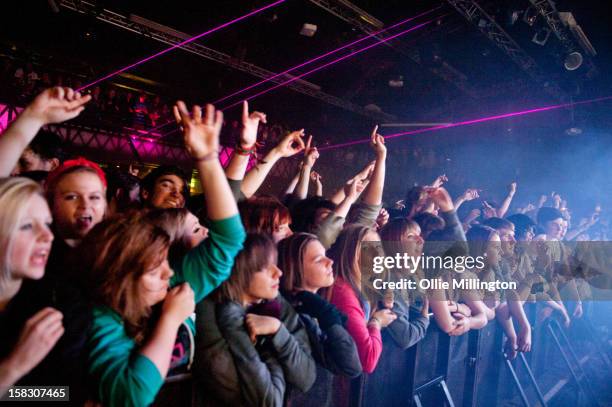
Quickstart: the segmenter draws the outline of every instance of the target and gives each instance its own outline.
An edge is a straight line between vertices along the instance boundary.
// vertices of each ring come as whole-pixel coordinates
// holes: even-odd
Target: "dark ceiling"
[[[535,82],[445,1],[353,0],[352,2],[387,25],[441,5],[431,16],[444,16],[421,30],[404,36],[392,43],[417,54],[423,63],[417,64],[404,52],[385,46],[380,46],[304,78],[317,85],[325,92],[361,106],[372,104],[395,116],[398,122],[451,121],[518,108],[559,103],[544,91],[542,83]],[[166,48],[163,44],[63,8],[56,14],[45,1],[3,3],[0,42],[6,50],[14,45],[23,57],[35,55],[39,62],[82,74],[93,79]],[[275,72],[280,71],[363,36],[363,32],[307,0],[288,0],[281,5],[203,38],[202,44]],[[557,1],[557,9],[572,12],[599,54],[593,59],[599,74],[589,74],[586,65],[571,73],[563,69],[560,43],[552,34],[544,47],[530,42],[537,26],[531,27],[520,20],[511,26],[506,23],[510,11],[527,9],[528,0],[510,1],[479,1],[480,5],[535,59],[548,80],[561,84],[568,98],[585,99],[611,94],[610,77],[612,42],[608,9],[601,0]],[[154,82],[115,77],[114,81],[160,94],[170,100],[180,97],[198,103],[217,99],[254,82],[259,79],[181,50],[174,51],[134,69],[129,73]],[[186,33],[196,34],[244,14],[271,1],[171,1],[97,1],[98,6],[127,15],[134,14]],[[319,130],[333,141],[354,138],[354,132],[370,126],[375,120],[330,105],[287,89],[279,89],[252,102],[253,107],[267,112],[272,120],[282,121],[290,126]],[[463,78],[464,89],[434,73],[441,65]],[[317,24],[318,30],[312,38],[298,34],[304,23]],[[609,121],[606,112],[595,109],[584,114],[590,120]],[[391,88],[388,81],[402,75],[405,85],[401,88]]]

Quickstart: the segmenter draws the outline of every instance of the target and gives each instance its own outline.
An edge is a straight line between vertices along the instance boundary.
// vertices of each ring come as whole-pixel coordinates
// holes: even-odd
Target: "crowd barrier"
[[[574,319],[570,328],[566,329],[554,318],[536,321],[540,305],[527,303],[525,309],[532,326],[533,343],[531,352],[519,354],[514,361],[507,360],[503,352],[504,336],[501,328],[494,320],[481,330],[474,330],[463,336],[451,337],[441,331],[433,320],[424,339],[414,346],[406,350],[399,348],[388,334],[383,333],[383,352],[376,370],[371,374],[365,374],[351,381],[349,403],[351,407],[447,406],[452,407],[529,406],[605,406],[600,389],[610,377],[611,360],[610,347],[586,316],[581,319]],[[157,398],[155,406],[195,406],[195,390],[190,374],[168,379]],[[313,405],[324,406],[313,399]]]

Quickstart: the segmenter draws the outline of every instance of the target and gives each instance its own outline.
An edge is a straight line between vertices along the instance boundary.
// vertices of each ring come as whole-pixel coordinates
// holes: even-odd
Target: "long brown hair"
[[[153,224],[142,214],[132,213],[128,215],[120,215],[106,220],[95,226],[83,242],[83,252],[87,259],[86,263],[91,273],[93,299],[98,303],[107,306],[117,312],[123,318],[128,334],[139,343],[144,339],[148,326],[148,319],[151,314],[151,307],[146,304],[138,288],[139,278],[149,270],[156,267],[166,259],[169,243],[169,236],[163,229]]]
[[[248,233],[242,249],[235,258],[230,278],[222,283],[212,294],[212,298],[215,302],[220,303],[231,301],[241,303],[245,293],[247,292],[252,275],[257,272],[261,271],[272,262],[276,262],[277,251],[273,240],[268,236],[264,234],[260,234]]]
[[[278,266],[283,272],[280,285],[283,293],[293,294],[303,288],[304,284],[304,257],[307,246],[312,242],[319,241],[316,235],[308,233],[296,233],[289,237],[282,240],[278,243]],[[326,295],[325,299],[329,300],[331,292],[330,290],[320,290],[321,293]]]
[[[362,244],[367,233],[375,230],[358,224],[353,224],[346,227],[340,234],[337,239],[328,252],[330,258],[334,261],[333,266],[335,276],[341,278],[350,285],[355,293],[362,302],[368,301],[374,306],[379,299],[382,299],[382,294],[372,288],[372,284],[368,281],[372,276],[367,273],[371,271],[371,267],[363,266],[368,263],[368,259],[361,258]],[[361,273],[361,288],[360,285],[357,273]],[[325,288],[321,292],[326,293]]]

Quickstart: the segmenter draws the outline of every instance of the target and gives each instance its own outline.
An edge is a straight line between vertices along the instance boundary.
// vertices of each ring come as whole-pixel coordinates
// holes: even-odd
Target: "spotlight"
[[[531,41],[541,46],[544,46],[547,42],[551,33],[551,31],[550,30],[546,28],[542,28],[535,33]]]
[[[392,78],[388,81],[388,85],[393,88],[400,88],[404,86],[403,76],[399,75]]]
[[[565,134],[571,136],[576,136],[582,134],[582,129],[577,127],[571,127],[565,130]]]
[[[313,37],[315,34],[317,30],[317,25],[314,24],[304,23],[302,28],[300,32],[301,35],[308,37]]]
[[[575,51],[567,55],[564,62],[564,66],[566,70],[572,71],[577,69],[582,65],[583,61],[583,57],[580,52]]]
[[[525,11],[523,15],[523,20],[527,25],[532,26],[533,26],[536,21],[538,17],[538,11],[533,7],[531,7],[526,10]]]

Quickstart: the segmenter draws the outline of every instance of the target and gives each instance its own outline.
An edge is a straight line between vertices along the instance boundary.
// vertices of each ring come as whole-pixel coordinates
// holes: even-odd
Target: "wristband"
[[[253,147],[246,149],[242,148],[240,145],[236,145],[234,149],[234,152],[239,155],[248,156],[254,154],[256,150],[256,145],[253,145]]]
[[[218,158],[218,151],[214,151],[212,152],[207,154],[202,157],[198,158],[193,157],[196,162],[202,162],[209,161],[213,159]]]

